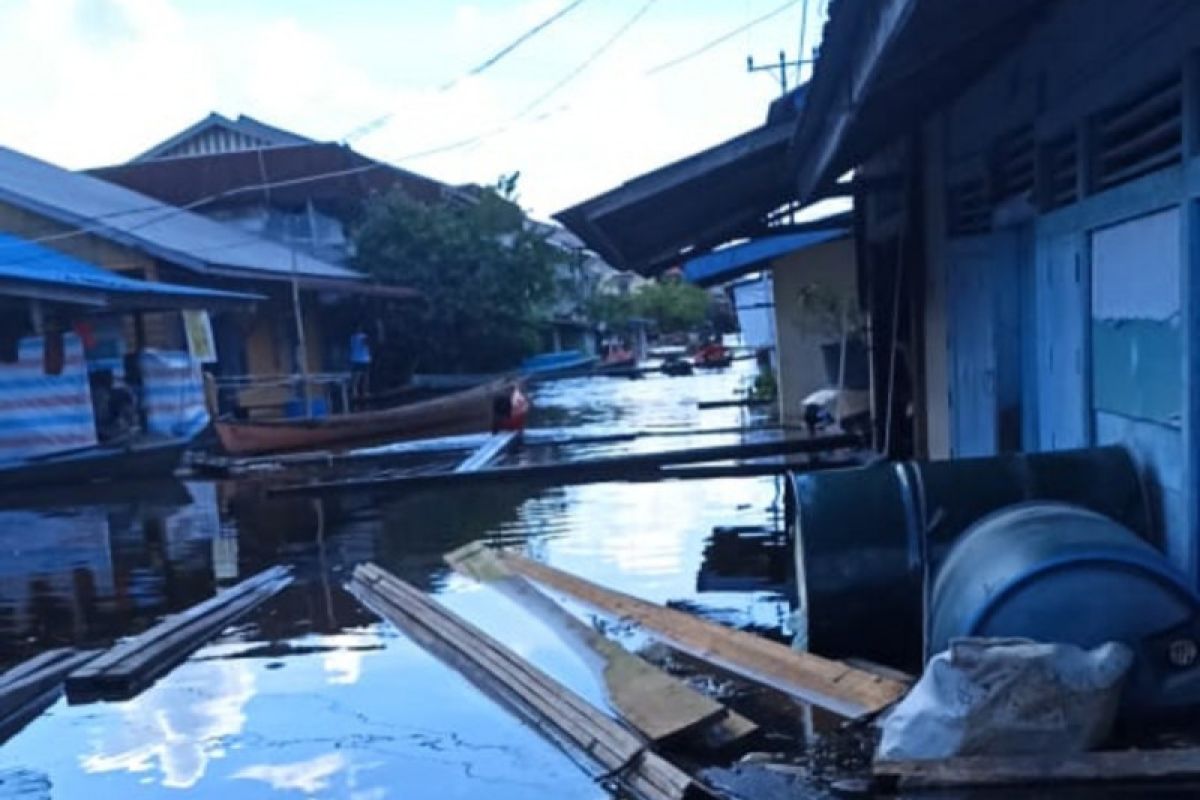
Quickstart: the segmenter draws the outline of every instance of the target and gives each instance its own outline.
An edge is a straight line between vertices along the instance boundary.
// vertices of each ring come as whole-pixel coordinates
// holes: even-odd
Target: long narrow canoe
[[[517,381],[505,378],[441,397],[386,409],[353,413],[318,419],[289,420],[219,421],[213,424],[224,450],[231,455],[250,455],[303,450],[336,449],[374,442],[433,437],[475,432],[517,429],[523,427],[528,404]]]

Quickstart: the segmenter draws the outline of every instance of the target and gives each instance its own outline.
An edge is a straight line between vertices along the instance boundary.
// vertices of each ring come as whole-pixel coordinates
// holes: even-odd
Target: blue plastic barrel
[[[1110,641],[1124,642],[1135,651],[1134,673],[1127,692],[1127,702],[1143,712],[1190,705],[1200,701],[1200,669],[1196,668],[1200,598],[1160,552],[1113,519],[1077,506],[1053,501],[1020,504],[995,512],[974,525],[957,541],[940,567],[931,594],[927,656],[945,650],[952,639],[965,636],[1022,637],[1050,643],[1067,643],[1091,648]]]

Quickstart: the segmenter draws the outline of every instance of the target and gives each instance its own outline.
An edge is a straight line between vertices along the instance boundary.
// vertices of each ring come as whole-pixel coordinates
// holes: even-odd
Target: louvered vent
[[[1078,150],[1077,137],[1072,133],[1047,142],[1042,146],[1040,175],[1039,180],[1041,187],[1040,194],[1042,210],[1056,209],[1074,202],[1078,199]]]
[[[967,235],[985,232],[991,228],[991,208],[985,180],[981,178],[972,178],[955,183],[948,187],[947,196],[947,226],[949,235]]]
[[[998,201],[1032,193],[1035,182],[1035,153],[1032,126],[1023,126],[998,138],[993,146],[991,163],[992,167],[992,183],[993,197]]]
[[[1132,100],[1103,113],[1095,120],[1092,180],[1093,189],[1102,190],[1180,162],[1182,154],[1182,89],[1180,76],[1176,74],[1169,79],[1156,84]]]

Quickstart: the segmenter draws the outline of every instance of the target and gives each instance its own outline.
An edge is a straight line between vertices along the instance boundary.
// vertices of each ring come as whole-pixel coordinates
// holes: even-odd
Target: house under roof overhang
[[[704,287],[725,284],[752,273],[769,269],[775,259],[832,241],[849,237],[851,232],[846,216],[840,215],[834,219],[822,221],[826,224],[800,232],[764,236],[719,249],[688,260],[684,263],[684,277],[688,281]]]
[[[1026,34],[1034,21],[1055,3],[1050,0],[834,0],[807,99],[796,124],[792,150],[795,170],[793,193],[802,205],[815,201],[841,177],[872,154],[907,133],[917,131],[929,113],[946,104],[977,79]]]
[[[766,124],[710,148],[630,180],[616,188],[556,214],[556,218],[615,268],[653,274],[682,262],[689,254],[696,254],[728,241],[762,232],[766,215],[790,202],[795,188],[789,179],[788,154],[796,110],[803,104],[804,86],[773,104]]]

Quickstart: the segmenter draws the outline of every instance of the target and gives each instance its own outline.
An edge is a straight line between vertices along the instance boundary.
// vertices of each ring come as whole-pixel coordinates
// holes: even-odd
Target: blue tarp
[[[242,304],[263,298],[255,295],[204,289],[195,287],[134,279],[95,266],[32,241],[6,234],[0,234],[0,294],[124,309],[160,309],[199,308],[232,303]]]
[[[778,257],[848,236],[850,230],[840,227],[828,229],[761,237],[699,256],[685,262],[684,274],[687,281],[703,286],[710,286],[725,283],[768,267],[768,262]]]

